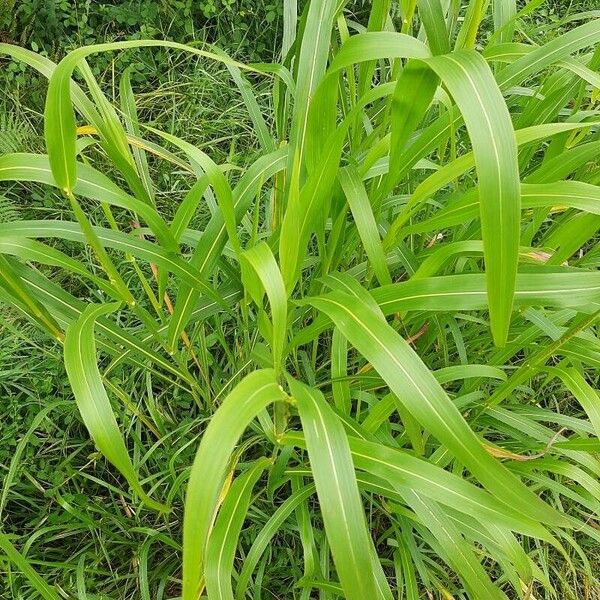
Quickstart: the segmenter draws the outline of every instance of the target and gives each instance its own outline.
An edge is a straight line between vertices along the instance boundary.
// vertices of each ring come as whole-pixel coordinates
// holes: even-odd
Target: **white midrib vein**
[[[472,506],[477,506],[485,512],[500,515],[504,520],[508,517],[501,512],[483,504],[474,499],[464,495],[455,489],[447,487],[435,480],[424,476],[415,471],[404,468],[395,463],[393,463],[377,458],[372,455],[362,454],[356,450],[352,450],[352,455],[382,464],[383,466],[395,471],[405,474],[410,479],[419,479],[432,486],[439,488],[448,495],[454,496],[466,502]],[[457,506],[451,505],[455,508]],[[463,510],[461,512],[468,512]],[[461,510],[459,507],[457,510]]]
[[[549,53],[543,54],[537,59],[531,63],[526,65],[520,70],[515,72],[509,79],[502,81],[501,86],[504,87],[513,84],[514,80],[518,79],[525,72],[529,70],[534,70],[539,63],[544,61],[555,54],[559,54],[564,51],[564,47],[560,46]],[[588,38],[593,38],[599,35],[597,31],[594,31],[573,41],[571,41],[567,47],[569,49],[564,54],[569,54],[573,50],[569,50],[571,46],[582,47],[584,46],[583,41],[587,41]],[[535,48],[537,49],[543,48],[543,45],[542,47]],[[596,21],[592,21],[593,24]],[[525,55],[529,57],[529,54]]]
[[[314,79],[316,70],[317,52],[313,50],[307,83],[306,98],[301,98],[300,101],[304,100],[306,102],[305,107],[309,105],[314,85]],[[307,109],[302,113],[302,128],[299,141],[298,155],[300,162],[302,159],[307,123]],[[320,10],[317,29],[315,38],[318,42],[323,26],[326,25],[323,15],[326,9],[331,2],[331,0],[322,0]]]
[[[318,415],[321,427],[321,432],[314,422],[312,423],[317,439],[322,432],[325,439],[325,444],[335,483],[335,488],[338,496],[340,509],[345,530],[345,535],[347,542],[347,547],[351,556],[352,564],[358,566],[348,525],[348,521],[344,504],[344,499],[342,495],[337,466],[331,448],[331,443],[327,427],[320,408],[315,400],[310,395],[310,399],[315,410]]]
[[[227,539],[237,511],[247,489],[253,482],[252,476],[249,475],[235,500],[235,504],[232,508],[225,530],[222,541],[223,542]],[[225,543],[221,543],[218,555],[217,563],[216,576],[220,598],[225,598],[226,596],[224,585],[225,581],[222,581],[221,574],[223,556],[225,549]]]
[[[504,240],[504,216],[505,210],[502,183],[502,170],[499,152],[491,123],[485,105],[477,87],[470,74],[461,63],[448,54],[445,58],[456,65],[464,74],[470,85],[474,93],[481,108],[481,112],[486,122],[489,133],[489,141],[493,151],[497,169],[496,176],[498,187],[498,199],[501,216],[498,223],[499,235],[499,240]],[[505,272],[504,264],[505,252],[501,249],[499,256],[499,278],[503,281],[502,290],[506,289]],[[478,173],[478,178],[481,179],[482,173]],[[516,168],[516,160],[514,162]],[[510,126],[512,130],[512,124]]]

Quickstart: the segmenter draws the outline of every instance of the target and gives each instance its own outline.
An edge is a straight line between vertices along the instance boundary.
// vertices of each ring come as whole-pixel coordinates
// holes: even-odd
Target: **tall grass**
[[[279,597],[368,599],[421,598],[434,592],[445,598],[551,598],[564,593],[563,576],[549,568],[545,553],[554,552],[565,565],[577,554],[588,588],[598,583],[586,558],[586,547],[598,542],[600,403],[588,374],[600,365],[600,343],[596,329],[600,306],[597,237],[600,221],[598,109],[600,22],[584,14],[578,26],[538,47],[522,35],[515,0],[473,1],[460,13],[459,3],[436,0],[404,1],[397,32],[386,0],[374,0],[366,30],[344,16],[343,6],[330,0],[313,0],[298,20],[292,2],[287,3],[281,63],[242,65],[218,50],[157,41],[120,42],[76,49],[57,64],[26,50],[3,43],[0,51],[31,66],[50,79],[45,110],[46,154],[11,153],[0,156],[0,180],[55,186],[63,195],[70,220],[9,221],[0,228],[0,298],[63,345],[65,366],[79,413],[97,448],[121,475],[122,493],[158,516],[176,512],[184,488],[181,587],[183,600],[260,598],[260,588],[275,585],[268,565],[302,557],[301,578],[281,584]],[[226,65],[251,117],[259,150],[250,165],[215,164],[210,152],[140,121],[127,71],[120,82],[118,104],[109,101],[85,61],[96,53],[159,45]],[[150,457],[159,450],[176,457],[181,449],[172,445],[177,406],[156,404],[155,390],[193,398],[202,432],[191,469],[152,472]],[[158,160],[188,175],[189,190],[171,215],[157,209],[153,166]],[[63,597],[39,575],[5,534],[0,534],[0,547],[43,598]],[[143,403],[135,402],[113,375],[142,372]],[[299,551],[270,545],[290,522]],[[269,115],[250,82],[270,80]],[[566,415],[550,390],[575,401]],[[200,229],[191,229],[198,211],[209,215]],[[70,289],[52,280],[68,273]],[[141,594],[150,594],[146,571]],[[73,241],[88,250],[72,254]],[[255,539],[242,535],[245,523]]]

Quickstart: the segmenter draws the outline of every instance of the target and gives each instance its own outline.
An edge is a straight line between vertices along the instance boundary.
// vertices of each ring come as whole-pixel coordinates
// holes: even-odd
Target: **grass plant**
[[[62,218],[8,219],[0,226],[0,300],[61,347],[69,388],[43,407],[18,443],[4,475],[0,514],[50,498],[54,519],[37,521],[33,537],[22,534],[32,523],[8,518],[0,535],[7,597],[243,600],[247,598],[460,599],[598,598],[600,400],[595,385],[600,364],[599,163],[600,21],[593,12],[572,16],[577,25],[537,41],[521,28],[539,2],[492,1],[403,0],[394,10],[386,0],[374,0],[365,26],[347,17],[342,2],[312,0],[298,18],[295,2],[286,1],[280,62],[241,64],[214,47],[136,40],[81,47],[58,62],[11,44],[0,44],[0,51],[49,78],[44,115],[45,153],[9,152],[0,155],[0,181],[30,189],[53,187],[63,196]],[[252,124],[255,148],[235,152],[235,119],[209,143],[195,144],[142,118],[128,71],[123,73],[111,97],[87,64],[99,53],[126,51],[157,46],[226,69]],[[40,483],[35,472],[22,472],[21,460],[42,424],[59,443],[71,475]],[[178,202],[166,202],[158,173],[167,166],[185,185]],[[71,548],[31,560],[30,552],[41,543]],[[10,324],[10,337],[25,336],[32,351],[44,355],[33,337]],[[30,493],[14,493],[19,473],[29,481]]]

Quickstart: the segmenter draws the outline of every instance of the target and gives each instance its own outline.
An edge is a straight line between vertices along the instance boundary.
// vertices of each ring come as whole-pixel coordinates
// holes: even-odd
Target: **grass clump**
[[[45,598],[309,598],[593,598],[597,593],[600,420],[594,370],[599,367],[598,178],[598,79],[600,24],[591,13],[536,45],[521,27],[532,11],[509,2],[459,4],[424,0],[392,7],[376,0],[361,26],[337,2],[313,0],[297,19],[294,2],[286,3],[281,58],[277,63],[240,64],[215,47],[139,40],[88,46],[72,51],[59,64],[11,44],[0,44],[0,51],[49,78],[44,117],[45,154],[11,150],[0,157],[0,177],[15,195],[52,187],[63,197],[60,215],[13,216],[0,228],[0,298],[12,310],[2,314],[9,340],[25,339],[36,356],[62,354],[68,388],[50,401],[48,388],[25,390],[41,409],[5,462],[0,544],[7,566],[6,595],[36,594]],[[219,131],[230,116],[212,126],[215,138],[194,143],[175,133],[145,96],[140,103],[127,69],[108,96],[88,64],[96,54],[143,48],[190,55],[227,71],[253,127],[250,132]],[[46,468],[31,471],[33,445],[41,449]],[[164,167],[176,176],[177,188],[164,190]],[[5,418],[19,424],[19,409],[8,404]],[[7,356],[20,352],[19,344],[9,343]]]

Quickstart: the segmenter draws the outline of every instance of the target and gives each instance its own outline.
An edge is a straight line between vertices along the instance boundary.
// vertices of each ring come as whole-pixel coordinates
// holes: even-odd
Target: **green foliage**
[[[200,41],[222,44],[232,52],[249,60],[260,62],[273,55],[278,46],[282,28],[282,5],[278,3],[266,4],[252,0],[209,0],[198,2],[187,0],[104,0],[100,2],[88,0],[1,0],[0,5],[0,42],[15,43],[49,57],[59,59],[68,51],[77,46],[127,39],[170,39],[184,43]],[[187,63],[184,68],[174,65],[173,57],[164,52],[149,52],[143,49],[134,55],[119,56],[102,55],[93,62],[92,69],[97,78],[132,67],[132,81],[145,87],[143,91],[154,92],[158,87],[171,87],[174,75],[195,83],[198,79],[194,63]],[[14,90],[15,102],[42,108],[45,96],[45,84],[19,62],[1,62],[0,67],[0,87]]]
[[[8,455],[0,506],[5,595],[31,590],[45,597],[201,598],[351,598],[580,598],[596,592],[600,463],[597,454],[600,281],[598,267],[600,118],[598,105],[600,20],[579,15],[577,27],[553,30],[536,46],[523,27],[533,13],[509,0],[460,4],[423,0],[393,5],[375,0],[362,26],[334,0],[313,0],[298,19],[295,2],[284,3],[284,51],[273,64],[239,62],[212,46],[137,39],[75,49],[58,63],[16,45],[0,44],[0,51],[49,78],[44,114],[45,153],[8,143],[0,156],[0,179],[15,195],[49,189],[61,203],[58,215],[34,207],[0,227],[0,301],[12,310],[4,320],[13,355],[21,336],[41,355],[63,356],[65,376],[55,378],[52,402],[40,390],[28,391],[44,408],[24,424],[14,403],[1,409],[26,433]],[[223,99],[235,96],[248,115],[241,122],[224,117],[206,125],[210,139],[197,142],[191,118],[167,118],[135,89],[132,69],[107,86],[94,66],[97,54],[141,52],[170,58],[181,52],[230,76]],[[33,445],[62,450],[31,468]],[[135,28],[139,23],[119,4],[111,18]],[[46,334],[46,341],[33,343],[32,325]],[[193,23],[192,5],[176,6]],[[153,5],[159,20],[173,7]]]
[[[100,2],[89,0],[3,0],[5,5],[0,12],[0,28],[6,36],[30,47],[35,50],[42,49],[54,54],[61,47],[93,43],[101,40],[109,32],[116,38],[143,38],[166,37],[183,41],[199,36],[211,41],[226,36],[232,47],[238,47],[240,51],[257,59],[265,49],[273,47],[279,28],[276,21],[281,21],[283,7],[278,3],[267,4],[253,0],[203,0],[196,2],[189,0],[104,0]]]
[[[26,123],[20,120],[13,114],[8,112],[5,106],[0,114],[0,153],[5,154],[25,151],[28,149],[31,137],[31,133],[29,128]]]
[[[12,221],[16,221],[18,218],[18,212],[16,208],[13,203],[4,195],[0,195],[0,223],[4,223]]]

